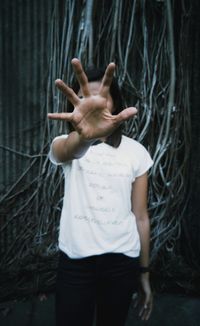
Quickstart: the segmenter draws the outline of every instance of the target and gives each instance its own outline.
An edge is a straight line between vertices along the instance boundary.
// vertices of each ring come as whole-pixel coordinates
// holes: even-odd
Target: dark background
[[[38,171],[46,162],[46,155],[48,151],[48,127],[46,123],[46,109],[50,110],[51,98],[48,103],[47,83],[49,74],[50,56],[49,40],[55,1],[42,1],[36,0],[32,1],[20,0],[10,1],[2,0],[0,4],[0,108],[1,115],[0,126],[0,228],[0,300],[3,301],[54,289],[55,275],[57,260],[56,255],[57,247],[51,248],[51,243],[55,244],[57,240],[57,228],[59,217],[50,210],[51,224],[47,215],[37,219],[35,208],[30,199],[31,198],[38,202],[37,208],[40,213],[44,206],[40,199],[42,194],[47,193],[51,182],[49,178],[44,186],[42,177],[38,178]],[[199,1],[172,1],[173,8],[175,52],[177,69],[182,65],[188,69],[190,77],[187,92],[189,91],[191,128],[188,135],[188,147],[184,149],[189,153],[189,159],[187,171],[187,190],[185,201],[188,201],[187,208],[181,221],[181,232],[178,238],[173,254],[161,250],[154,261],[152,273],[153,285],[157,291],[173,291],[177,293],[185,293],[198,296],[200,292],[200,219],[199,215],[200,207],[200,163],[200,130],[199,126],[200,112],[200,91],[199,87],[200,79],[200,5]],[[189,32],[185,41],[186,62],[179,62],[179,46],[181,23],[182,19],[190,20]],[[44,246],[48,251],[40,248],[41,235],[35,236],[38,224],[42,225],[41,229],[44,233]],[[62,20],[64,1],[59,1],[60,23],[62,26]],[[62,186],[55,181],[58,193],[62,193]],[[183,18],[183,8],[189,8],[187,17]],[[83,5],[85,1],[77,1],[77,9]],[[158,1],[151,1],[152,6],[158,6]],[[180,85],[176,85],[177,94]],[[50,197],[49,206],[53,203]],[[99,1],[96,5],[97,10],[99,5]]]

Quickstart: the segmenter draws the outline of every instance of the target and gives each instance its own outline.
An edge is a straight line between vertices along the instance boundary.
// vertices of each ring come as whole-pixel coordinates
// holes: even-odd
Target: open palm
[[[71,113],[49,113],[48,116],[51,119],[62,120],[71,122],[76,131],[85,139],[89,140],[108,136],[124,121],[135,115],[137,112],[137,108],[131,107],[125,109],[117,115],[112,115],[109,105],[109,90],[112,80],[115,68],[115,64],[111,63],[108,65],[101,83],[97,94],[93,95],[90,90],[88,80],[80,62],[78,59],[73,59],[72,63],[76,77],[79,83],[81,92],[83,97],[79,98],[75,92],[60,79],[56,80],[56,85],[63,93],[72,104],[75,110]]]

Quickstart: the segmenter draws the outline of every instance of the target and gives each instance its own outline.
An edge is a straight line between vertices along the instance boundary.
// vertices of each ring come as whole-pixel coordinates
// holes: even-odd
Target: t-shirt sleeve
[[[135,177],[138,177],[142,175],[148,171],[151,167],[153,165],[153,161],[149,153],[143,145],[140,145],[140,149],[139,162],[138,167],[136,171]]]
[[[63,162],[59,162],[59,161],[54,154],[53,149],[53,143],[58,139],[65,139],[69,136],[65,134],[65,135],[58,136],[54,138],[50,146],[50,150],[48,154],[48,156],[51,162],[56,165],[61,165],[65,164]]]

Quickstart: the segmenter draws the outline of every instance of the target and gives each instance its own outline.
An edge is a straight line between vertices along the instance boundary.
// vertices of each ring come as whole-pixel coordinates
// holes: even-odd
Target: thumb
[[[66,113],[62,112],[63,113],[48,113],[48,115],[47,115],[49,119],[56,120],[60,120],[71,121],[72,119],[72,115],[74,114],[70,113]]]

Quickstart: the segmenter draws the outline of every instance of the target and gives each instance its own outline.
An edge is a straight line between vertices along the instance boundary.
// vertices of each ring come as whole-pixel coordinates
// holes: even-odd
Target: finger
[[[143,312],[143,314],[141,318],[143,319],[141,320],[148,320],[151,314],[152,310],[152,308],[151,310],[148,306]]]
[[[146,320],[148,312],[148,306],[144,305],[143,305],[140,310],[139,312],[139,316],[142,320]]]
[[[138,293],[134,293],[132,297],[133,306],[135,309],[138,305],[139,297],[138,298]]]
[[[107,67],[103,78],[102,81],[100,89],[100,94],[105,97],[106,97],[109,91],[110,86],[112,82],[113,77],[115,69],[115,65],[114,63],[110,63]]]
[[[143,307],[142,319],[144,320],[148,320],[151,314],[153,305],[153,301],[151,297],[150,299],[146,299],[144,304]]]
[[[148,309],[146,313],[145,320],[148,320],[149,319],[152,312],[152,308],[150,309]]]
[[[145,319],[148,320],[152,312],[153,306],[153,300],[151,299],[148,305],[148,310],[147,308]]]
[[[76,106],[80,103],[80,99],[79,98],[73,90],[65,84],[62,80],[58,79],[55,82],[56,85],[63,94],[66,95],[67,99],[75,106]]]
[[[73,113],[48,113],[48,115],[47,115],[49,119],[55,120],[59,120],[72,121],[72,119]]]
[[[149,310],[149,306],[146,304],[145,303],[144,308],[142,316],[142,319],[145,320],[147,319],[148,314]]]
[[[135,107],[131,107],[127,108],[122,111],[117,115],[116,114],[115,118],[118,124],[119,123],[120,123],[126,120],[127,120],[132,117],[136,115],[138,111],[137,110]]]
[[[74,71],[76,75],[76,77],[80,85],[81,90],[83,95],[84,96],[86,97],[90,95],[90,93],[88,85],[88,79],[84,71],[80,61],[78,59],[74,58],[73,60],[72,58],[72,64]]]
[[[140,307],[139,312],[139,316],[143,319],[145,311],[146,311],[148,306],[147,303],[147,299],[143,297],[142,298],[141,296],[139,305]]]
[[[139,315],[142,319],[144,313],[147,308],[146,306],[142,304],[142,305],[139,311]]]

